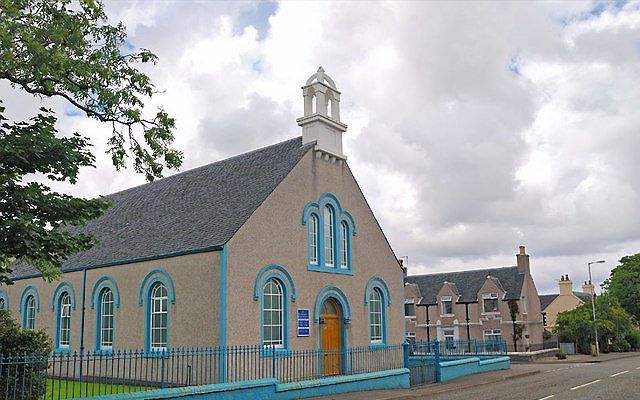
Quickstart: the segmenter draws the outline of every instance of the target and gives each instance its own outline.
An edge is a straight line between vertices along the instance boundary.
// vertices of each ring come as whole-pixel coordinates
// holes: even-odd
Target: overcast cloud
[[[342,91],[342,120],[349,125],[344,142],[350,165],[398,256],[408,255],[410,274],[467,268],[513,265],[518,244],[525,244],[532,257],[533,274],[540,292],[555,291],[560,274],[569,273],[576,284],[586,278],[586,261],[603,258],[608,262],[594,273],[598,284],[623,255],[640,252],[640,112],[640,2],[422,2],[346,3],[142,2],[108,2],[109,17],[126,22],[132,46],[153,49],[161,60],[149,73],[164,93],[153,100],[177,118],[177,146],[186,153],[183,170],[299,135],[295,119],[302,115],[301,85],[321,64]],[[92,137],[98,156],[98,169],[83,171],[78,185],[62,189],[86,196],[105,194],[143,183],[143,178],[130,171],[116,173],[104,151],[110,129],[86,118],[62,102],[55,102],[61,130],[76,130]],[[2,84],[0,93],[11,114],[28,116],[35,102]]]

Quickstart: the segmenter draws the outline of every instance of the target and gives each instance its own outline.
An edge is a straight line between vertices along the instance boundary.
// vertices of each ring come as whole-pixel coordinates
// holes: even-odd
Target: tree
[[[524,329],[521,323],[517,323],[517,319],[519,311],[518,304],[516,300],[509,300],[508,303],[510,315],[512,321],[513,327],[512,339],[513,341],[514,351],[517,351],[517,343],[522,337]]]
[[[561,340],[575,342],[580,353],[589,353],[591,344],[594,340],[594,325],[598,330],[598,341],[602,351],[609,351],[610,344],[619,343],[626,341],[626,337],[633,329],[630,315],[621,307],[616,298],[607,293],[596,298],[596,318],[595,326],[592,316],[592,307],[590,303],[586,303],[571,311],[559,313],[556,322],[555,332],[560,336]]]
[[[162,108],[150,114],[145,110],[144,101],[158,92],[149,77],[137,68],[144,63],[156,64],[157,58],[150,50],[129,51],[124,24],[109,25],[101,3],[93,0],[0,0],[0,79],[7,81],[14,87],[39,98],[62,98],[91,118],[109,124],[112,133],[108,139],[109,153],[117,170],[127,166],[130,159],[136,172],[144,174],[148,181],[161,177],[165,167],[175,169],[181,165],[182,154],[172,148],[175,121]],[[34,265],[47,280],[55,279],[64,260],[72,254],[89,248],[96,242],[90,234],[79,233],[77,227],[102,214],[110,204],[105,198],[85,199],[53,192],[42,180],[76,182],[80,168],[95,166],[88,139],[76,133],[59,134],[55,127],[56,117],[52,110],[42,108],[28,121],[9,121],[0,102],[0,283],[11,284],[10,276],[14,262],[24,262]],[[43,179],[33,180],[34,173]]]
[[[605,288],[618,300],[620,304],[634,319],[636,323],[640,323],[640,253],[633,255],[624,257],[620,260],[620,264],[612,270],[610,277],[604,284]]]

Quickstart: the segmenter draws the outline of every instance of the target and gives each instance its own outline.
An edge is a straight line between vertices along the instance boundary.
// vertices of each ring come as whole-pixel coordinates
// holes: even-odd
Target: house
[[[441,340],[452,341],[463,339],[483,339],[487,340],[502,339],[513,349],[514,322],[511,316],[509,302],[517,305],[516,323],[523,328],[522,340],[517,343],[519,350],[524,350],[528,342],[530,350],[541,347],[543,342],[543,324],[539,298],[535,284],[531,275],[529,258],[524,246],[520,246],[516,266],[419,275],[408,275],[405,287],[407,294],[407,302],[413,302],[417,307],[407,309],[415,314],[406,315],[407,337],[413,337],[417,340],[432,340],[436,338]]]
[[[280,352],[296,349],[337,350],[354,346],[379,346],[403,343],[403,271],[343,155],[342,138],[348,128],[340,119],[340,93],[332,79],[320,68],[303,86],[304,116],[297,120],[302,136],[223,160],[107,196],[113,204],[104,215],[76,231],[93,232],[99,244],[85,252],[74,255],[64,262],[62,280],[46,283],[31,265],[17,264],[13,273],[14,285],[0,287],[0,298],[25,328],[45,328],[54,339],[55,352],[67,352],[83,348],[99,352],[112,352],[117,349],[161,350],[170,347],[219,346],[254,344]]]
[[[560,312],[570,311],[585,303],[590,303],[595,292],[595,287],[591,281],[584,281],[582,287],[582,292],[577,291],[573,291],[573,284],[568,274],[560,276],[559,285],[559,294],[548,294],[540,295],[541,308],[545,318],[545,329],[551,331],[555,328],[557,316]]]

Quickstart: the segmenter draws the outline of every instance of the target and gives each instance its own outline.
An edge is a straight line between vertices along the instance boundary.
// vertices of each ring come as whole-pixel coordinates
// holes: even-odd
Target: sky
[[[111,22],[124,21],[130,47],[152,49],[160,57],[157,66],[145,68],[161,92],[146,104],[151,111],[160,104],[177,120],[176,147],[185,153],[182,171],[300,135],[295,119],[302,116],[302,84],[321,65],[341,90],[341,120],[350,126],[343,139],[349,164],[397,256],[408,256],[409,274],[514,265],[518,245],[526,245],[539,293],[555,292],[560,275],[569,274],[576,290],[587,277],[587,261],[604,259],[607,263],[594,265],[594,282],[600,284],[622,256],[640,252],[640,68],[640,3],[619,1],[500,2],[330,2],[108,1],[105,7]],[[44,103],[58,111],[60,132],[77,131],[91,138],[97,158],[97,168],[82,170],[78,185],[52,184],[55,189],[88,197],[107,194],[144,183],[144,178],[131,170],[116,172],[105,152],[110,128],[90,119],[69,105],[57,100]],[[0,83],[0,94],[10,115],[27,119],[41,102]]]

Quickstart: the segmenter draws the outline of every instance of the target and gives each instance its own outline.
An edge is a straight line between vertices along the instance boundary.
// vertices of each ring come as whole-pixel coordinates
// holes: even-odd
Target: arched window
[[[29,295],[25,301],[24,318],[24,325],[23,323],[25,329],[35,329],[36,309],[36,303],[34,295]]]
[[[340,247],[341,255],[341,268],[345,269],[349,268],[349,241],[348,228],[346,222],[342,221],[340,225],[341,226],[340,235],[341,249]]]
[[[99,297],[98,314],[99,315],[98,322],[98,328],[99,350],[112,350],[113,346],[114,332],[114,298],[112,290],[108,287],[103,289]]]
[[[71,310],[72,306],[71,297],[68,292],[63,292],[60,296],[58,306],[58,335],[57,348],[68,349],[70,344],[71,322]]]
[[[335,259],[334,234],[334,212],[332,206],[326,205],[324,209],[324,227],[325,261],[326,266],[332,267],[335,266],[334,257]]]
[[[284,347],[284,315],[283,290],[281,282],[275,278],[271,278],[266,281],[263,290],[263,345],[266,347],[280,348]]]
[[[372,343],[382,343],[383,341],[384,324],[383,315],[383,309],[382,294],[379,288],[375,287],[370,293],[369,302],[369,312],[370,334],[370,339]]]
[[[149,306],[150,307],[149,318],[150,316],[149,327],[150,349],[153,351],[159,351],[167,348],[168,338],[168,294],[164,283],[158,282],[151,287]]]
[[[309,260],[311,264],[318,265],[318,229],[319,228],[318,223],[318,218],[315,214],[311,214],[309,225],[309,241],[310,251]]]

